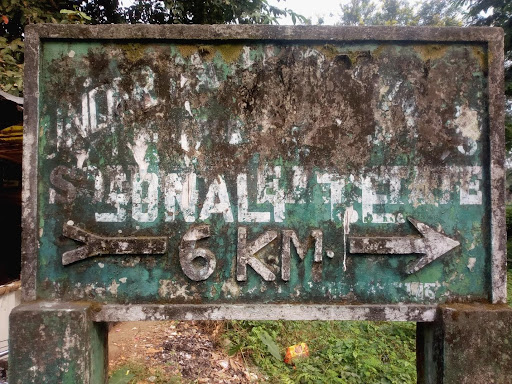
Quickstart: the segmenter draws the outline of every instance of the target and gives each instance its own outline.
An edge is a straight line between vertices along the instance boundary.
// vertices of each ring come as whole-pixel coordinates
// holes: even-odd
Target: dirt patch
[[[248,383],[258,381],[258,376],[254,373],[250,372],[244,363],[237,358],[228,356],[223,347],[219,335],[223,327],[223,323],[203,321],[191,322],[181,322],[170,321],[166,322],[128,322],[115,324],[109,332],[109,369],[111,373],[126,364],[141,364],[147,367],[181,379],[181,383]],[[139,384],[155,382],[156,377],[149,374],[147,378],[138,378],[135,382]]]

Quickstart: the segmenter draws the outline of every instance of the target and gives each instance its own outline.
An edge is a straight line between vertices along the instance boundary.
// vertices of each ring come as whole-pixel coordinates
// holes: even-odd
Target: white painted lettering
[[[237,187],[238,209],[238,222],[270,222],[270,212],[249,212],[247,181],[247,174],[243,174],[239,174],[237,178]]]
[[[154,173],[146,173],[143,177],[141,173],[136,173],[133,178],[132,199],[133,208],[132,209],[132,218],[139,222],[154,222],[158,216],[158,176]]]
[[[186,174],[184,177],[176,173],[172,173],[165,176],[163,188],[165,208],[165,221],[171,222],[176,220],[178,206],[181,211],[185,222],[195,222],[196,217],[196,207],[198,202],[197,179],[196,173],[192,173]]]
[[[274,206],[274,222],[282,222],[285,218],[285,195],[283,190],[279,184],[281,176],[281,166],[270,167],[265,165],[262,170],[258,170],[257,185],[258,194],[257,201],[258,204],[262,204],[268,202]]]
[[[336,174],[324,173],[316,173],[317,183],[328,184],[330,187],[330,194],[331,216],[331,220],[335,220],[335,210],[343,201],[343,190],[345,186],[345,180]],[[342,220],[338,215],[337,220]]]
[[[106,213],[95,213],[95,218],[97,222],[121,222],[125,221],[127,216],[126,207],[129,201],[129,194],[127,193],[125,185],[127,181],[126,175],[123,171],[121,166],[111,168],[109,194],[107,200],[107,202],[115,207],[116,212]]]
[[[402,203],[400,199],[401,180],[399,174],[402,167],[391,167],[383,170],[385,175],[371,175],[362,177],[362,216],[363,222],[384,223],[401,223],[405,222],[403,215],[391,213],[378,213],[374,211],[374,205],[398,204]],[[376,184],[385,184],[389,189],[389,194],[379,194],[376,190]]]
[[[287,194],[286,203],[293,204],[305,204],[304,196],[303,196],[306,190],[307,186],[307,174],[302,166],[293,166],[292,190]]]
[[[220,174],[210,185],[200,215],[199,219],[204,220],[208,219],[212,213],[218,213],[223,215],[225,222],[232,222],[234,221],[226,185],[223,177]]]

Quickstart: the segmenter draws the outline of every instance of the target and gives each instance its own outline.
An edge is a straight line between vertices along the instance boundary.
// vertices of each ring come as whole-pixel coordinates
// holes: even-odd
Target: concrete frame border
[[[450,27],[354,27],[238,25],[234,26],[218,25],[171,26],[159,25],[110,25],[100,26],[41,24],[28,26],[25,31],[24,156],[23,160],[22,225],[23,229],[22,246],[22,301],[27,302],[37,299],[38,204],[37,187],[38,165],[38,91],[39,83],[38,74],[41,42],[47,40],[61,40],[76,39],[80,40],[133,41],[162,40],[185,41],[230,41],[345,42],[367,42],[481,43],[487,44],[488,55],[488,108],[489,118],[488,147],[490,171],[490,207],[491,262],[489,302],[496,304],[506,302],[506,253],[504,143],[504,129],[503,30],[499,28],[477,27],[466,28]],[[410,304],[376,305],[289,305],[285,304],[229,305],[218,304],[212,305],[137,305],[103,305],[94,316],[95,321],[186,319],[267,319],[382,320],[431,322],[435,317],[435,307]]]

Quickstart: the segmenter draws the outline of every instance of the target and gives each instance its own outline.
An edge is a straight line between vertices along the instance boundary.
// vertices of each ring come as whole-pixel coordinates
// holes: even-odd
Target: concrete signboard
[[[179,26],[168,28],[149,26],[68,27],[46,25],[27,29],[27,70],[39,75],[27,78],[24,174],[24,300],[98,302],[96,320],[184,318],[256,318],[377,319],[433,321],[436,305],[448,302],[477,302],[499,303],[505,300],[505,261],[502,74],[502,32],[494,29],[349,28],[222,26]]]

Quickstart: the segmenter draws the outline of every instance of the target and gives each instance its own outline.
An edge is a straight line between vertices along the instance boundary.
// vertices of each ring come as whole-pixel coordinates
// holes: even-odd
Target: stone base
[[[35,303],[17,306],[10,315],[9,384],[25,384],[30,383],[49,384],[66,383],[97,384],[106,383],[107,375],[107,323],[94,323],[90,316],[90,306],[85,304],[63,303]]]
[[[92,322],[89,304],[59,303],[34,303],[21,305],[13,310],[10,317],[9,384],[37,383],[46,384],[68,383],[95,384],[107,383],[107,323]],[[512,308],[505,305],[486,305],[482,304],[468,305],[459,304],[439,306],[436,321],[431,323],[417,323],[418,384],[512,384]]]
[[[512,308],[505,305],[465,304],[439,306],[437,320],[432,323],[418,323],[417,332],[417,348],[418,384],[512,384]]]

